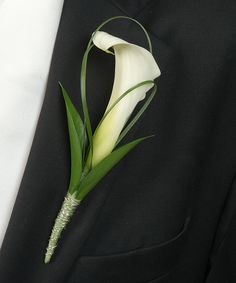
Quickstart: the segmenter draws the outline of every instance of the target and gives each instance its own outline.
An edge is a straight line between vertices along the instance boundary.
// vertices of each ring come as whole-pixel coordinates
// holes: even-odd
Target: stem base
[[[55,223],[50,236],[49,242],[47,247],[44,261],[45,263],[49,263],[57,245],[57,243],[63,230],[67,227],[66,226],[70,220],[74,213],[80,202],[77,201],[72,195],[68,193],[65,198],[60,211],[55,221]]]

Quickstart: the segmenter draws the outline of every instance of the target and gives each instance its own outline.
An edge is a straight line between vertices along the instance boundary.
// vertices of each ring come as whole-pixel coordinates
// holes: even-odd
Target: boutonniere
[[[67,194],[53,226],[45,257],[45,263],[50,262],[60,236],[79,205],[85,198],[90,191],[94,189],[97,183],[131,150],[148,137],[142,137],[120,146],[119,145],[121,141],[138,120],[150,103],[154,97],[156,92],[156,85],[154,81],[160,74],[159,68],[152,54],[152,48],[150,39],[144,27],[138,22],[131,18],[123,16],[118,16],[107,20],[98,27],[91,37],[83,57],[81,69],[81,97],[83,113],[83,121],[71,101],[68,94],[62,85],[60,84],[65,103],[67,116],[71,155],[71,173],[70,182]],[[102,118],[94,132],[92,130],[86,97],[86,73],[88,56],[91,49],[95,46],[104,51],[115,56],[115,74],[113,87],[110,99],[107,107]],[[142,47],[131,43],[100,30],[104,25],[113,20],[121,18],[131,20],[140,26],[147,38],[149,46],[149,51]],[[132,114],[137,104],[142,100],[145,102],[137,113],[133,117]]]

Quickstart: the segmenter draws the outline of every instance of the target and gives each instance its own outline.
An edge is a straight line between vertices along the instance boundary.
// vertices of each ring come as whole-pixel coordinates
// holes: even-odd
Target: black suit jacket
[[[236,282],[235,265],[236,243],[236,135],[235,22],[236,5],[234,0],[220,1],[120,0],[67,0],[64,6],[52,60],[46,94],[28,162],[0,254],[0,283],[160,283],[218,283]],[[110,173],[82,203],[62,237],[52,262],[46,266],[43,262],[45,250],[53,223],[68,187],[70,162],[67,124],[64,104],[58,85],[59,80],[69,92],[74,103],[81,109],[79,79],[82,55],[91,34],[102,21],[115,15],[128,15],[142,22],[150,34],[155,55],[163,75],[158,80],[158,96],[127,139],[155,133],[155,138],[144,142],[133,151]],[[89,60],[88,81],[88,101],[94,127],[99,120],[109,97],[113,80],[114,58],[94,49]],[[135,43],[147,46],[143,34],[133,23],[119,20],[109,25],[106,30]]]

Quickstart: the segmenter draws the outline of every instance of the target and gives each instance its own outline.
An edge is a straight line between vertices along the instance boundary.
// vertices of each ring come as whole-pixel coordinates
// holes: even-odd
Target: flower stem
[[[57,243],[63,230],[65,229],[67,224],[70,220],[74,213],[80,202],[75,199],[71,194],[67,193],[66,197],[65,198],[60,211],[58,214],[57,218],[56,218],[54,226],[52,230],[44,260],[45,263],[49,263],[57,245]]]

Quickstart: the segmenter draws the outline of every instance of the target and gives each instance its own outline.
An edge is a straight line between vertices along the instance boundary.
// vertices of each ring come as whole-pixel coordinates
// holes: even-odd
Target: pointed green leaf
[[[68,126],[70,142],[71,158],[71,175],[69,188],[69,192],[72,194],[74,191],[80,180],[82,173],[82,159],[83,155],[82,148],[84,142],[83,141],[84,126],[79,114],[73,105],[66,91],[63,87],[64,86],[60,85],[61,87],[66,107]]]
[[[122,146],[114,151],[105,158],[95,167],[94,167],[82,181],[75,196],[77,200],[82,200],[95,186],[119,161],[131,150],[141,142],[150,137],[143,137],[145,138],[140,138]]]
[[[64,87],[63,87],[61,83],[59,83],[62,90],[62,92],[66,105],[70,110],[70,112],[73,118],[73,122],[74,121],[77,134],[79,137],[79,138],[81,145],[81,149],[84,145],[84,144],[86,141],[84,137],[85,128],[82,120],[79,113],[78,112],[74,106],[71,100],[70,99],[68,94]]]

